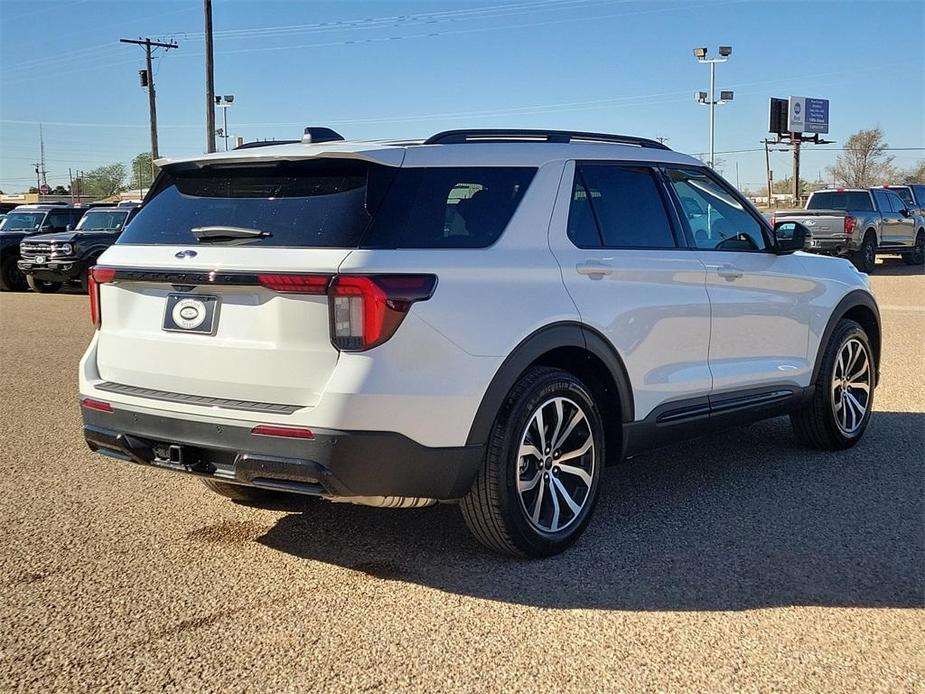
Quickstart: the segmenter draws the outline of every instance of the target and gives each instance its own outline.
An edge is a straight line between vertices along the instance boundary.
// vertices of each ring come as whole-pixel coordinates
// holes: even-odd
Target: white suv
[[[191,159],[165,160],[143,207],[92,272],[91,311],[97,330],[80,365],[81,406],[88,445],[103,455],[195,474],[217,493],[248,502],[282,490],[382,506],[418,506],[454,500],[477,539],[498,551],[523,556],[550,556],[574,542],[590,519],[605,466],[665,443],[755,420],[789,413],[798,439],[819,449],[840,450],[857,443],[870,419],[880,352],[880,317],[866,277],[845,260],[801,254],[805,229],[791,221],[772,228],[736,190],[697,160],[643,138],[557,131],[451,131],[421,141],[347,142],[328,129],[308,128],[302,142],[256,146]]]

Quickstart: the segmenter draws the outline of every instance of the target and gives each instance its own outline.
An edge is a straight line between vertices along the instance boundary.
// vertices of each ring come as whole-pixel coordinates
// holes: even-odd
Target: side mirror
[[[902,208],[899,213],[904,217],[908,217],[912,214],[910,210],[906,208]]]
[[[74,230],[74,225],[72,224],[68,224],[66,227],[66,231],[70,232]]]
[[[803,249],[806,241],[811,235],[809,231],[804,225],[797,222],[787,221],[776,222],[774,229],[774,234],[777,246],[777,254],[784,254],[791,253]]]

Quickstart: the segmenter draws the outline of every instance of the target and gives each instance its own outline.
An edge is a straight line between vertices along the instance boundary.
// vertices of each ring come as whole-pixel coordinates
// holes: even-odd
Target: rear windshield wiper
[[[197,238],[200,243],[214,243],[228,241],[233,241],[264,238],[271,237],[271,233],[257,229],[231,226],[205,226],[192,228],[191,233]]]

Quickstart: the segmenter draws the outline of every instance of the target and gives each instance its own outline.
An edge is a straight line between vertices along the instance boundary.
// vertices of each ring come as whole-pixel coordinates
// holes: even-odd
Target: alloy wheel
[[[564,530],[578,519],[589,500],[597,462],[593,434],[587,414],[575,401],[565,397],[556,397],[547,400],[534,411],[521,437],[517,465],[517,489],[523,511],[531,525],[543,532],[552,533]]]
[[[848,436],[854,435],[862,425],[870,405],[872,378],[871,361],[866,346],[856,338],[851,338],[842,345],[835,363],[831,385],[832,395],[832,406],[836,423],[842,433]]]

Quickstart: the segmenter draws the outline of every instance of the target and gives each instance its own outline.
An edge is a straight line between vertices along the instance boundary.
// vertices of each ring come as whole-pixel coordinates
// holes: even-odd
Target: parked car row
[[[906,264],[919,265],[925,264],[925,183],[853,189],[839,188],[820,190],[811,194],[804,210],[777,211],[771,221],[799,221],[811,232],[805,250],[823,254],[849,257],[859,270],[870,274],[874,269],[876,254],[901,254]]]
[[[23,291],[27,288],[43,293],[55,292],[65,285],[79,285],[86,291],[88,284],[88,272],[102,252],[113,244],[140,206],[139,202],[123,202],[116,205],[81,207],[60,203],[20,205],[7,214],[0,224],[0,289],[8,291]]]

